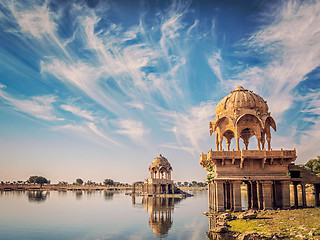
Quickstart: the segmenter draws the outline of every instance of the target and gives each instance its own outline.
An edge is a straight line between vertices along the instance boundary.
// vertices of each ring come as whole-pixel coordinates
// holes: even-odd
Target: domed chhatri
[[[271,136],[270,127],[276,131],[276,123],[268,111],[268,106],[262,97],[240,86],[233,91],[219,102],[216,108],[215,117],[209,124],[210,132],[210,136],[215,132],[216,151],[210,149],[207,154],[200,155],[200,163],[202,167],[206,169],[208,173],[209,191],[209,208],[218,211],[229,210],[242,211],[241,194],[241,184],[244,183],[247,187],[248,208],[260,209],[283,208],[285,209],[290,207],[290,179],[288,175],[288,167],[296,158],[296,150],[271,150]],[[249,139],[254,136],[257,138],[257,150],[248,150]],[[231,141],[234,137],[236,141],[236,150],[230,151]],[[243,141],[245,148],[240,151],[239,141],[241,137]],[[223,148],[223,139],[227,140],[226,141],[227,152]],[[265,141],[269,142],[267,150],[265,148]]]
[[[253,136],[255,136],[257,140],[257,150],[264,149],[265,139],[268,141],[268,150],[271,150],[271,139],[270,126],[276,131],[276,124],[268,111],[268,106],[264,99],[251,91],[245,89],[241,86],[238,86],[237,88],[219,102],[216,108],[216,115],[213,121],[211,121],[209,125],[210,131],[210,136],[215,131],[215,139],[217,151],[222,151],[223,138],[226,142],[227,149],[229,152],[231,141],[234,137],[236,140],[237,150],[239,150],[239,139],[242,139],[246,149],[248,151],[249,139]]]
[[[180,189],[174,186],[174,182],[171,178],[171,173],[173,170],[168,160],[160,154],[155,158],[154,158],[150,166],[149,165],[150,178],[146,179],[143,181],[137,181],[132,184],[132,191],[131,196],[154,196],[169,197],[184,198],[192,195],[184,192]],[[140,186],[141,191],[136,191],[138,186]]]

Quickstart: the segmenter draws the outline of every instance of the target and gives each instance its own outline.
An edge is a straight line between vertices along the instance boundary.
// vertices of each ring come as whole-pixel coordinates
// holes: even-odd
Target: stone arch
[[[223,134],[223,136],[226,140],[227,150],[230,151],[230,147],[231,141],[235,136],[235,135],[234,131],[227,129],[229,130],[226,130]]]
[[[168,170],[164,167],[160,167],[159,172],[160,176],[158,177],[161,179],[166,179],[168,175]]]
[[[155,167],[154,167],[150,169],[150,174],[152,179],[156,179],[157,177],[158,172],[159,172],[157,168]]]
[[[264,121],[265,125],[263,130],[261,134],[261,140],[262,148],[264,148],[265,138],[267,139],[268,145],[268,150],[271,150],[271,136],[270,127],[272,127],[276,132],[276,124],[274,120],[271,116],[266,116],[268,117],[264,117]]]
[[[218,151],[222,151],[222,146],[223,138],[225,138],[226,139],[228,150],[230,147],[231,140],[234,136],[234,130],[235,130],[234,126],[234,122],[232,118],[227,116],[220,118],[216,123],[212,123],[211,126],[213,127],[212,131],[216,132],[216,143],[217,149]]]
[[[262,118],[264,123],[264,127],[265,129],[268,125],[269,127],[271,126],[274,130],[275,132],[276,130],[276,124],[274,119],[270,116],[265,116]]]
[[[236,122],[236,133],[235,135],[237,143],[237,150],[241,150],[239,148],[239,138],[243,139],[243,141],[246,147],[246,151],[248,149],[249,141],[250,138],[255,135],[257,140],[257,147],[259,151],[261,148],[260,144],[261,140],[261,136],[263,131],[263,127],[264,125],[261,119],[260,119],[254,115],[250,114],[244,114],[239,117]]]
[[[134,182],[132,185],[132,193],[135,193],[136,191],[136,187],[140,185],[142,189],[143,192],[144,190],[144,182],[142,181],[137,181],[139,182]]]
[[[222,117],[215,122],[210,122],[210,126],[214,132],[215,130],[216,132],[217,127],[219,127],[227,125],[232,125],[228,127],[234,130],[235,123],[234,119],[232,117],[228,116],[223,116],[225,117]]]

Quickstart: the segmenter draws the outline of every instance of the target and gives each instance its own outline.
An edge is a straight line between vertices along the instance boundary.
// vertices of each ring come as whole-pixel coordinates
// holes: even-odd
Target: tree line
[[[207,185],[207,183],[205,182],[200,182],[194,181],[190,182],[186,181],[185,182],[181,183],[183,182],[178,182],[174,184],[178,187],[206,187]]]
[[[320,177],[320,156],[316,156],[318,157],[310,160],[305,164],[301,164],[300,166],[303,167],[308,170],[314,173],[319,177]]]
[[[81,186],[79,185],[94,186],[102,186],[102,185],[118,187],[120,186],[127,187],[132,186],[130,185],[131,184],[118,182],[111,179],[105,179],[102,183],[98,183],[91,180],[87,180],[85,183],[81,178],[77,178],[73,183],[69,183],[66,181],[59,181],[57,185],[61,186],[76,185]],[[0,184],[3,185],[9,185],[13,184],[16,185],[16,184],[20,185],[27,184],[34,184],[32,185],[39,184],[41,188],[44,184],[51,184],[51,181],[46,178],[47,177],[39,176],[31,176],[25,181],[21,180],[17,181],[1,181]]]
[[[108,178],[103,181],[103,183],[97,183],[93,181],[89,180],[85,183],[81,178],[77,178],[72,184],[70,184],[66,181],[59,181],[58,185],[61,186],[74,185],[78,185],[99,186],[103,186],[101,185],[118,187],[121,186],[128,187],[132,185],[129,185],[131,184],[118,182]],[[46,177],[33,175],[35,176],[30,176],[28,180],[26,181],[20,181],[22,180],[10,182],[11,181],[1,181],[1,185],[8,184],[40,184],[40,188],[41,187],[45,184],[50,184],[51,182]],[[300,166],[314,173],[319,177],[320,177],[320,156],[316,156],[318,157],[310,160],[305,164],[301,164]],[[184,181],[186,182],[178,182],[174,184],[178,187],[206,187],[208,183],[204,182],[191,181],[193,182]]]

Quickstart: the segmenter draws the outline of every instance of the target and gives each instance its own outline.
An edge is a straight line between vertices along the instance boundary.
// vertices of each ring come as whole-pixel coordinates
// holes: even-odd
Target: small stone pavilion
[[[268,111],[268,106],[266,102],[263,98],[256,94],[239,86],[233,91],[219,102],[216,108],[215,119],[209,123],[210,135],[215,134],[216,151],[210,149],[207,154],[200,155],[200,165],[208,171],[209,187],[209,209],[216,211],[232,210],[237,211],[242,211],[241,192],[241,184],[246,184],[248,203],[248,208],[259,209],[270,209],[275,208],[288,209],[290,206],[290,177],[288,173],[288,166],[296,160],[296,150],[273,150],[271,147],[271,127],[276,132],[276,123]],[[256,150],[249,150],[249,141],[254,136],[256,140]],[[235,139],[235,143],[236,149],[230,149],[232,139]],[[242,139],[244,147],[240,150],[240,139]]]
[[[174,194],[175,189],[174,186],[173,180],[171,180],[171,173],[173,170],[169,162],[165,157],[160,154],[159,156],[155,158],[149,168],[150,176],[150,178],[140,182],[137,182],[133,183],[133,188],[132,193],[135,194],[136,192],[136,188],[139,184],[140,185],[142,189],[142,194],[150,195],[169,194]]]

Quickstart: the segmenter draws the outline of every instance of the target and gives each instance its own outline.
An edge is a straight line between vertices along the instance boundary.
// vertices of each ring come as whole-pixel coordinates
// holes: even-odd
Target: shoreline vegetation
[[[262,239],[320,239],[320,227],[319,223],[320,215],[320,207],[309,207],[307,208],[302,208],[286,210],[263,210],[257,212],[256,218],[252,219],[241,219],[237,218],[242,214],[240,213],[234,213],[237,219],[229,222],[230,228],[231,231],[235,231],[244,234],[250,232],[254,232],[260,235]]]
[[[284,210],[276,209],[278,210],[250,210],[243,212],[233,212],[211,213],[204,213],[204,215],[208,216],[212,222],[213,227],[206,233],[209,239],[243,240],[256,239],[307,239],[320,240],[320,228],[319,224],[320,214],[320,207],[306,207],[308,208],[303,208]]]
[[[110,190],[110,191],[125,190],[132,190],[132,186],[117,186],[95,185],[63,185],[63,186],[56,184],[52,184],[44,185],[40,186],[40,184],[0,184],[0,191],[34,191],[38,190],[45,191],[77,191],[75,190],[89,191]],[[209,189],[206,187],[179,187],[181,190],[186,191],[193,191],[197,190],[197,191],[201,190],[203,191]]]

